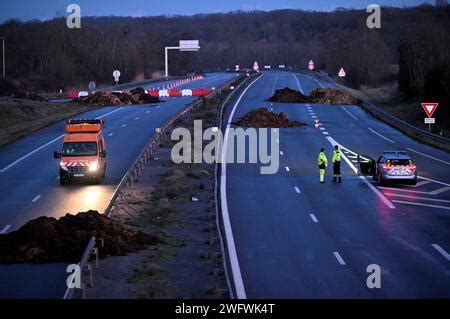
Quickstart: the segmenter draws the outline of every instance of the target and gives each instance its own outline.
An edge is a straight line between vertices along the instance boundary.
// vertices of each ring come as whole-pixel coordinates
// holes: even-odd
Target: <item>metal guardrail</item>
[[[384,111],[369,101],[363,99],[362,106],[372,112],[377,113],[385,117],[394,122],[395,126],[400,126],[406,129],[412,130],[415,133],[419,135],[433,140],[438,142],[445,143],[450,143],[450,138],[448,138],[435,134],[429,132],[419,128],[400,119]]]
[[[95,236],[92,236],[89,241],[86,247],[82,257],[78,265],[79,268],[75,272],[79,271],[82,272],[78,275],[82,278],[84,270],[89,271],[89,286],[93,288],[93,281],[92,266],[89,262],[92,254],[95,255],[95,266],[97,269],[99,265],[98,262],[98,249],[96,246],[96,240]],[[86,285],[83,281],[80,288],[73,288],[67,287],[66,291],[62,299],[72,299],[74,294],[77,289],[81,289],[82,293],[82,298],[85,299],[86,297]],[[103,239],[99,238],[98,240],[101,241],[101,245],[103,248]]]

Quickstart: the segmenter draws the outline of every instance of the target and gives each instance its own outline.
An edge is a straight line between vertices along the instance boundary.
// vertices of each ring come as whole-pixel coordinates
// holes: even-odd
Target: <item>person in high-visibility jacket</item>
[[[337,144],[335,146],[333,152],[332,162],[333,164],[333,172],[334,176],[333,178],[333,182],[341,182],[341,173],[340,166],[341,154]]]
[[[324,180],[325,170],[328,165],[328,161],[324,151],[326,150],[323,148],[322,148],[319,154],[317,161],[318,167],[319,165],[320,179],[320,183],[324,183]]]

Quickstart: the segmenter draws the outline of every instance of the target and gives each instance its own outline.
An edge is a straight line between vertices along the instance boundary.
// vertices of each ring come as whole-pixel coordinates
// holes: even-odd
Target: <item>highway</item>
[[[99,185],[87,185],[83,183],[76,183],[61,187],[57,178],[59,161],[53,158],[53,151],[60,151],[64,131],[65,121],[61,121],[6,146],[0,148],[0,229],[3,233],[15,230],[28,221],[40,216],[60,217],[68,213],[75,213],[92,209],[102,212],[108,204],[114,190],[143,147],[154,134],[156,128],[161,127],[169,118],[188,104],[196,99],[195,97],[182,97],[178,98],[161,98],[167,101],[158,104],[100,108],[80,115],[76,118],[105,118],[105,124],[104,134],[106,141],[108,166],[106,179]],[[210,73],[203,79],[188,83],[177,88],[193,88],[216,87],[234,77],[235,73]],[[154,87],[162,84],[152,83],[144,87]]]
[[[267,101],[276,89],[287,87],[307,93],[317,87],[333,87],[333,83],[325,82],[310,74],[270,71],[264,73],[243,94],[226,117],[238,118],[254,108],[265,107],[277,113],[286,112],[288,119],[306,122],[308,126],[279,129],[280,167],[275,175],[260,175],[260,164],[227,164],[222,179],[221,195],[225,229],[230,257],[231,273],[237,297],[246,298],[449,298],[450,292],[450,154],[417,142],[371,116],[357,106],[345,106],[271,103]],[[416,187],[399,185],[380,187],[369,178],[356,176],[354,169],[357,152],[377,159],[384,150],[407,150],[417,166],[420,178]],[[325,147],[329,163],[332,156],[332,148],[337,142],[345,149],[342,164],[343,182],[339,184],[332,183],[332,164],[328,166],[325,184],[320,184],[317,157],[321,147]],[[381,288],[369,289],[365,283],[369,274],[365,270],[370,263],[381,266]],[[319,119],[320,129],[314,128],[314,119]]]

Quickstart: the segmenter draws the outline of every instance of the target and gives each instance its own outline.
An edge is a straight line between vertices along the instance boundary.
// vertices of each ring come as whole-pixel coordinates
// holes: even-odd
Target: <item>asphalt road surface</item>
[[[156,104],[116,107],[105,107],[77,116],[77,118],[105,118],[104,136],[106,140],[108,168],[106,178],[100,185],[92,185],[81,182],[63,186],[58,185],[59,161],[53,158],[53,151],[60,150],[64,133],[65,121],[61,121],[6,146],[0,147],[0,233],[6,233],[17,229],[30,220],[44,215],[58,218],[68,213],[74,214],[91,209],[102,212],[106,207],[116,187],[143,147],[154,134],[156,129],[162,126],[171,116],[196,99],[195,97],[182,97],[178,98],[161,98],[167,102]],[[21,265],[0,265],[0,298],[62,298],[66,288],[65,281],[67,275],[65,271],[67,265],[61,264],[34,265],[23,264]],[[234,77],[235,73],[210,73],[202,80],[193,81],[177,88],[200,88],[217,87]],[[156,87],[154,82],[144,88]]]
[[[230,253],[232,276],[238,297],[259,298],[450,298],[450,154],[417,142],[371,116],[357,106],[349,106],[270,103],[266,101],[276,89],[287,87],[307,93],[317,87],[333,87],[333,83],[327,83],[308,74],[268,71],[252,84],[237,103],[232,118],[236,119],[255,107],[265,107],[277,113],[285,112],[290,120],[306,122],[309,126],[279,129],[279,171],[272,175],[260,175],[261,164],[227,164],[222,179],[222,199],[226,199],[224,221]],[[369,178],[356,176],[354,169],[357,153],[377,158],[384,150],[407,150],[417,166],[419,177],[417,186],[394,185],[381,187]],[[333,146],[338,143],[345,148],[342,163],[343,182],[339,184],[332,183],[332,165],[328,166],[325,184],[320,184],[317,157],[321,147],[325,148],[330,163]],[[366,268],[372,264],[379,265],[381,270],[381,288],[368,288],[366,281],[369,275]],[[320,129],[314,128],[314,119],[319,119]]]

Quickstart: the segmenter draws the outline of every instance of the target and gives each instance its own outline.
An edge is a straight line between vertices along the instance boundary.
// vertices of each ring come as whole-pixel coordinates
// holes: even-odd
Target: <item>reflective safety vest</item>
[[[321,165],[325,165],[325,168],[328,164],[328,161],[324,152],[320,152],[318,157],[317,162],[319,166]]]
[[[341,159],[341,155],[339,150],[333,150],[333,155],[332,160],[333,164],[335,162],[339,162]]]

